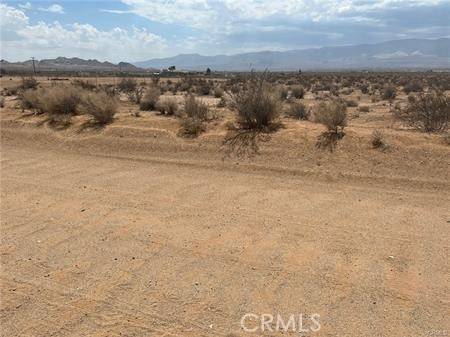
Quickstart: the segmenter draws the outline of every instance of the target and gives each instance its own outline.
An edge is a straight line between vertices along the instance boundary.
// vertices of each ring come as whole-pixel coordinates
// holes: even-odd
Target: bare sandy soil
[[[323,127],[312,123],[284,120],[285,127],[261,145],[261,154],[249,159],[228,158],[221,146],[228,115],[209,123],[207,132],[196,140],[177,138],[177,121],[150,113],[138,118],[131,116],[133,106],[124,106],[114,123],[101,130],[84,130],[80,119],[66,130],[55,130],[44,123],[44,117],[22,115],[9,98],[1,114],[1,336],[211,336],[300,335],[296,332],[244,332],[239,321],[247,313],[280,315],[287,318],[292,314],[320,314],[321,330],[301,334],[311,336],[443,336],[450,334],[450,269],[449,258],[450,194],[449,149],[438,136],[426,135],[396,126],[380,103],[370,113],[353,118],[344,138],[334,153],[316,150],[313,143]],[[369,148],[370,134],[375,127],[383,127],[390,146],[385,152]],[[256,327],[255,320],[247,320],[248,328]]]

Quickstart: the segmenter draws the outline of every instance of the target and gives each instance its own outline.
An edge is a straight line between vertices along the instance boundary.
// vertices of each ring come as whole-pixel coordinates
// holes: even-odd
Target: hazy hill
[[[437,68],[450,68],[450,39],[445,38],[434,40],[414,39],[391,41],[375,44],[366,44],[362,45],[320,48],[279,52],[265,51],[232,55],[203,56],[198,54],[184,54],[168,58],[161,58],[135,63],[139,67],[148,68],[148,67],[160,69],[175,65],[177,69],[194,70],[204,70],[208,67],[214,70],[239,71],[246,71],[252,69],[288,70],[309,69],[325,70],[336,69],[360,69]]]
[[[126,72],[142,72],[143,70],[130,63],[122,62],[115,64],[108,62],[101,62],[97,60],[86,60],[78,58],[73,58],[59,57],[55,59],[51,59],[35,60],[36,71],[46,72],[51,71],[68,71],[91,72],[117,72],[121,71]],[[0,67],[6,71],[18,71],[27,72],[33,70],[32,61],[28,60],[23,62],[9,62],[5,60],[1,60]]]

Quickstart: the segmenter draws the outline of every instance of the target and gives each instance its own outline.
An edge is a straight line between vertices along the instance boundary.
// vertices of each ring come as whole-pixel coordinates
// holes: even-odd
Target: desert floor
[[[45,117],[24,113],[15,107],[15,97],[8,97],[1,113],[1,336],[212,336],[299,335],[299,332],[245,332],[239,323],[245,313],[281,315],[320,314],[321,330],[300,334],[311,336],[444,336],[450,334],[450,266],[449,262],[450,212],[450,163],[449,148],[438,135],[429,135],[406,129],[392,121],[384,102],[371,107],[371,112],[353,115],[344,137],[334,152],[317,150],[313,143],[324,127],[313,123],[283,119],[285,127],[261,144],[260,153],[250,158],[237,158],[223,149],[224,125],[231,116],[220,109],[218,119],[209,123],[207,131],[195,140],[177,137],[177,119],[144,112],[140,118],[131,116],[135,106],[125,103],[113,124],[101,129],[85,129],[80,115],[68,129],[55,130],[45,122]],[[383,128],[389,147],[385,152],[370,148],[370,135],[374,128]]]

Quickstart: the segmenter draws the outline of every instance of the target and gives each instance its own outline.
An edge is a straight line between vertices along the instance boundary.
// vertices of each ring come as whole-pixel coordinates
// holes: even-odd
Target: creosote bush
[[[450,119],[450,98],[440,92],[432,92],[420,94],[414,99],[409,100],[406,108],[404,109],[397,107],[394,111],[395,116],[409,125],[425,132],[439,132],[447,130]]]
[[[92,116],[95,122],[102,125],[112,122],[113,118],[117,111],[118,107],[118,103],[116,99],[111,97],[104,92],[100,92],[98,93],[89,93],[84,95],[79,105],[78,111],[83,114]]]
[[[231,107],[237,111],[239,123],[243,129],[264,130],[270,130],[275,125],[280,113],[280,105],[278,100],[271,85],[266,82],[267,73],[261,74],[263,75],[251,74],[250,76],[244,84],[243,88],[237,92],[231,95]]]
[[[331,151],[333,151],[337,143],[337,141],[343,138],[345,134],[344,129],[347,124],[347,107],[345,101],[336,99],[328,102],[321,102],[316,109],[314,118],[316,123],[320,123],[327,127],[327,131],[323,132],[318,138],[316,143],[316,147],[321,148],[327,148]]]

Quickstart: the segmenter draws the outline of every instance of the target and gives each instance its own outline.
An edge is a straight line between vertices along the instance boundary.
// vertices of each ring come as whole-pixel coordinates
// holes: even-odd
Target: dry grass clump
[[[178,111],[179,108],[178,103],[174,98],[167,98],[163,100],[159,100],[156,104],[156,110],[166,115],[176,115]]]
[[[104,92],[99,92],[97,93],[89,93],[84,95],[79,105],[78,111],[83,114],[91,116],[97,124],[103,125],[112,122],[114,116],[117,112],[118,108],[118,103],[116,99],[108,95]]]
[[[155,109],[159,98],[161,93],[159,88],[155,86],[150,86],[142,98],[140,102],[140,109],[146,111],[151,111]]]
[[[41,108],[39,102],[39,98],[43,91],[42,89],[38,90],[28,89],[21,93],[20,97],[22,110],[27,109],[32,109],[36,111],[36,112],[41,110]]]
[[[295,102],[291,104],[290,104],[286,114],[290,117],[302,120],[308,120],[310,115],[310,111],[306,105],[300,102]]]
[[[179,134],[186,137],[197,137],[200,133],[205,131],[206,129],[205,121],[208,119],[208,106],[204,103],[196,98],[192,95],[188,95],[185,99],[184,108],[184,115],[181,119],[180,124],[181,128]]]
[[[55,87],[51,89],[45,90],[42,95],[38,98],[40,107],[42,111],[51,115],[51,116],[66,115],[72,115],[76,113],[79,102],[80,104],[82,91],[80,89],[70,86],[66,87]]]
[[[280,105],[272,87],[266,82],[266,72],[262,75],[252,74],[246,82],[241,90],[231,95],[231,107],[237,111],[239,123],[243,129],[262,130],[268,130],[273,129],[280,113]]]
[[[387,144],[384,139],[385,139],[384,134],[381,130],[377,129],[375,129],[372,134],[371,137],[371,142],[372,148],[377,149],[385,150],[388,147]]]
[[[408,104],[405,109],[397,108],[394,111],[395,116],[409,125],[425,132],[439,132],[447,130],[450,119],[450,98],[440,92],[429,92],[431,93],[420,94],[414,99],[408,100]]]
[[[316,145],[319,148],[329,148],[331,152],[336,145],[338,140],[342,139],[345,134],[344,129],[347,124],[347,108],[346,103],[341,100],[334,100],[327,102],[321,102],[316,109],[314,118],[316,123],[320,123],[327,127],[327,131],[323,132],[318,138]]]
[[[184,108],[185,115],[189,118],[205,121],[208,119],[208,106],[204,103],[201,101],[197,99],[192,95],[189,95],[185,97]]]

